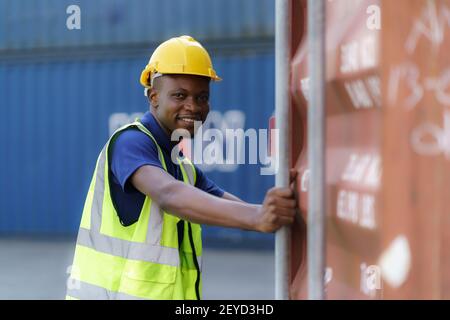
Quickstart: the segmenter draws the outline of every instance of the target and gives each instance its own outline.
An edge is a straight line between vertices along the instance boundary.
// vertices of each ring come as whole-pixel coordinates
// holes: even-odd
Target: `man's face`
[[[209,112],[209,85],[210,79],[206,77],[189,75],[165,75],[155,79],[153,88],[150,92],[150,99],[152,106],[152,112],[156,117],[158,121],[165,131],[170,135],[177,129],[185,129],[189,131],[192,138],[194,134],[194,121],[199,121],[204,122]]]

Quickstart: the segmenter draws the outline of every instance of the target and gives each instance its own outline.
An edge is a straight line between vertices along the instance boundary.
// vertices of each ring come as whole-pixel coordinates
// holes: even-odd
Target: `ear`
[[[153,107],[157,108],[159,104],[159,95],[158,91],[152,88],[153,89],[149,89],[148,94],[148,98],[150,103]]]

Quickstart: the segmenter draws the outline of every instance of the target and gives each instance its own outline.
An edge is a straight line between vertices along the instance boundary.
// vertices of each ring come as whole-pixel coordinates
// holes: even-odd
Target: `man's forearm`
[[[272,188],[268,190],[262,205],[255,205],[240,201],[236,201],[235,197],[228,197],[232,200],[217,197],[175,179],[166,172],[158,168],[150,166],[142,166],[132,175],[131,180],[136,189],[148,196],[158,203],[163,210],[174,215],[186,220],[198,223],[266,232],[274,232],[282,226],[294,222],[296,202],[293,198],[293,191],[289,188]]]
[[[224,199],[233,201],[244,202],[243,200],[232,194],[227,192],[224,192],[223,196],[221,197]]]
[[[170,188],[161,202],[163,209],[183,219],[197,223],[252,230],[257,230],[257,223],[258,211],[260,206],[246,203],[242,201],[234,201],[223,198],[219,198],[180,182],[171,184]]]

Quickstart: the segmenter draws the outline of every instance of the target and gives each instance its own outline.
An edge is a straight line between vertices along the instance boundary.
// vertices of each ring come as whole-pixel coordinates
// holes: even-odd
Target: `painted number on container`
[[[341,181],[349,186],[338,189],[336,208],[336,213],[338,218],[366,229],[372,230],[376,228],[376,224],[375,209],[376,205],[375,196],[371,193],[361,191],[361,188],[366,189],[376,190],[380,183],[381,171],[380,155],[372,154],[355,154],[350,155],[349,160],[341,176]]]
[[[340,72],[343,74],[355,73],[356,72],[372,68],[376,66],[376,41],[374,36],[367,36],[358,41],[354,41],[340,45]]]
[[[338,192],[337,203],[337,217],[343,220],[359,226],[363,228],[372,230],[376,228],[375,211],[375,198],[373,195],[363,194],[355,191],[341,190]]]
[[[380,81],[378,76],[370,76],[364,79],[359,79],[347,81],[344,82],[344,87],[355,109],[366,109],[381,106],[381,96]]]
[[[371,154],[359,154],[355,153],[350,155],[349,160],[342,174],[341,179],[342,181],[356,183],[364,186],[373,187],[378,187],[380,181],[381,173],[381,164],[379,155]]]

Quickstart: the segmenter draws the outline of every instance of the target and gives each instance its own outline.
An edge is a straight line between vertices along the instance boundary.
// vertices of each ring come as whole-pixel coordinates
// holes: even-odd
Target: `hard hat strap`
[[[157,73],[152,74],[151,76],[150,83],[150,87],[154,87],[153,86],[154,79],[160,77],[164,75],[162,74],[157,72]]]

